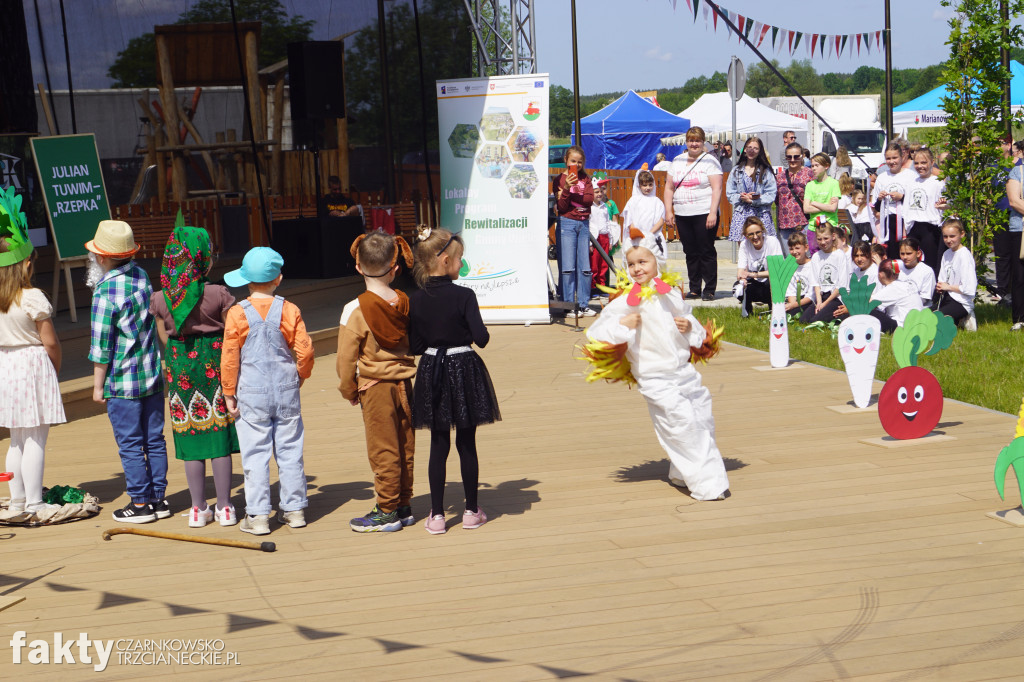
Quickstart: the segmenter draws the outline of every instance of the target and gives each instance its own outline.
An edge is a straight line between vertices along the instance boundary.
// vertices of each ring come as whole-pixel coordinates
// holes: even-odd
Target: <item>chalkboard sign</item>
[[[31,142],[37,173],[43,189],[47,213],[59,259],[64,260],[81,257],[87,254],[84,244],[93,238],[99,221],[111,218],[94,135],[83,134],[34,138]]]

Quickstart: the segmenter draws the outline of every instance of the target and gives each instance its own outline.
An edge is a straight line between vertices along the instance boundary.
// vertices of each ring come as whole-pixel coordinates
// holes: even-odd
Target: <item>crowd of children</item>
[[[298,307],[275,293],[282,280],[283,257],[271,248],[257,246],[245,254],[240,268],[224,275],[227,286],[248,288],[249,297],[237,303],[226,287],[206,281],[213,259],[207,230],[184,225],[180,218],[165,248],[160,278],[162,290],[155,294],[145,271],[133,260],[139,249],[129,224],[115,220],[100,221],[89,251],[87,282],[93,290],[89,358],[93,363],[93,400],[105,404],[121,461],[129,503],[112,513],[122,523],[148,523],[172,515],[166,496],[168,461],[164,435],[164,391],[166,383],[176,457],[183,461],[191,502],[187,525],[197,529],[215,521],[254,535],[268,535],[273,508],[268,464],[274,459],[278,468],[277,522],[297,529],[306,525],[307,489],[303,455],[304,434],[299,390],[313,369],[313,347]],[[462,528],[477,529],[488,520],[478,501],[477,427],[502,419],[487,368],[472,346],[485,347],[489,339],[473,290],[454,285],[462,265],[463,243],[458,234],[423,226],[414,250],[401,238],[378,232],[357,239],[351,248],[366,291],[345,307],[340,318],[337,367],[342,397],[361,408],[376,497],[373,510],[349,523],[354,532],[396,531],[413,523],[414,429],[430,429],[429,487],[431,508],[424,525],[430,535],[447,532],[444,501],[446,465],[454,429],[465,494]],[[0,370],[10,379],[0,385],[0,425],[12,430],[6,461],[12,498],[5,519],[46,512],[42,497],[44,454],[49,425],[66,421],[58,382],[61,354],[46,296],[30,284],[34,257],[23,213],[4,205],[14,220],[0,227]],[[244,479],[245,513],[237,517],[230,500],[232,453],[240,452]],[[400,268],[399,257],[412,269],[420,289],[410,298],[390,286]],[[205,461],[210,460],[216,493],[216,507],[207,504]]]

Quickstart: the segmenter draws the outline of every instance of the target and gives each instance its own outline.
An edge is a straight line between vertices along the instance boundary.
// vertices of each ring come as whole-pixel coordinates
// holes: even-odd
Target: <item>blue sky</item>
[[[695,24],[684,0],[655,0],[577,0],[581,93],[586,94],[632,89],[651,89],[677,87],[693,76],[726,70],[733,53],[749,65],[757,60],[749,49],[728,38],[721,24],[716,35],[705,23],[702,9]],[[193,4],[186,0],[66,0],[75,88],[107,87],[106,70],[116,53],[133,37],[151,30],[154,24],[169,23]],[[764,23],[808,33],[850,33],[874,31],[883,27],[883,0],[853,0],[816,2],[805,0],[728,0],[721,6]],[[893,67],[921,67],[941,61],[946,55],[949,11],[936,0],[892,0]],[[539,71],[551,73],[552,83],[572,87],[569,0],[535,0],[535,21]],[[314,39],[325,39],[355,30],[376,20],[376,0],[281,0],[286,10],[316,20]],[[39,0],[51,76],[56,89],[66,89],[58,0]],[[861,58],[815,58],[812,62],[818,71],[852,72],[862,64],[883,67],[882,55],[862,53]],[[44,80],[32,2],[24,1],[35,66],[34,81]],[[789,64],[789,54],[778,54],[781,64]],[[802,45],[796,57],[808,56]]]

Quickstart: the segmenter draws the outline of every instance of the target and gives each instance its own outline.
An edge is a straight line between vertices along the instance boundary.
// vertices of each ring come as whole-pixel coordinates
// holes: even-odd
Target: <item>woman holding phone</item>
[[[559,225],[561,284],[563,300],[574,304],[579,316],[593,316],[597,313],[589,307],[592,274],[589,250],[589,217],[594,198],[593,184],[584,169],[585,155],[581,147],[575,145],[568,148],[565,154],[566,170],[558,177],[557,206]]]
[[[767,237],[775,237],[776,232],[770,209],[776,198],[777,188],[775,176],[764,152],[763,145],[758,137],[752,136],[745,143],[743,152],[734,169],[730,172],[726,189],[726,194],[733,208],[729,239],[735,242],[744,241],[743,233],[747,218],[756,217],[762,221]]]

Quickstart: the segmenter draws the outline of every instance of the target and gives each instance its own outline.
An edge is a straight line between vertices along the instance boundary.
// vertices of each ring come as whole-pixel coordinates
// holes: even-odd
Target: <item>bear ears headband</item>
[[[411,268],[414,262],[412,250],[406,241],[401,236],[397,236],[392,239],[396,247],[392,259],[385,272],[378,274],[363,273],[370,277],[382,277],[389,273],[396,264],[400,252],[407,266]],[[359,258],[358,253],[359,247],[363,239],[370,235],[363,234],[355,239],[350,249],[351,254],[359,267]]]

